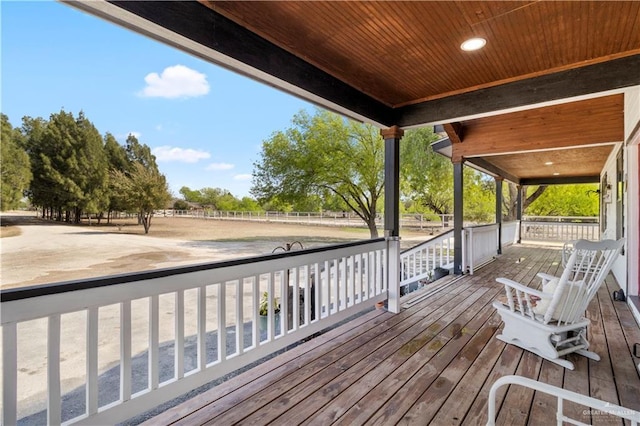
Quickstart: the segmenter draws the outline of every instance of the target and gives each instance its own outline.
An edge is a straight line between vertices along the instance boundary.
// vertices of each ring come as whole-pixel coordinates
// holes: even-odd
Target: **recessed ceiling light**
[[[560,175],[560,173],[556,172],[554,172],[553,175],[556,176]]]
[[[483,38],[478,38],[480,37],[476,38],[472,38],[465,41],[461,44],[460,48],[464,51],[473,51],[478,50],[482,48],[486,45],[486,40]]]
[[[549,161],[548,161],[544,163],[547,167],[548,166],[555,164],[553,162]]]

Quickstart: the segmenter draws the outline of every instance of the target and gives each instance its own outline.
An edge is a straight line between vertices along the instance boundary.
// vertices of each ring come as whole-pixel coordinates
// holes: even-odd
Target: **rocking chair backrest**
[[[544,316],[544,323],[548,323],[553,320],[557,320],[557,325],[571,324],[582,319],[589,304],[604,281],[624,243],[624,238],[617,241],[613,240],[592,241],[584,240],[579,240],[575,243],[573,252],[567,262],[562,275],[559,279],[554,295]]]

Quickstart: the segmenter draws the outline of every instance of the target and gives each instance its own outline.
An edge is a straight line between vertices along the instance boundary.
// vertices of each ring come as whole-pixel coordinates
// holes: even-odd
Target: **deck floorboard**
[[[467,276],[433,288],[430,295],[405,304],[401,313],[394,315],[381,310],[370,312],[279,355],[151,419],[148,424],[204,425],[233,424],[387,425],[392,424],[421,425],[478,425],[486,423],[489,387],[502,375],[517,374],[640,411],[640,379],[632,353],[633,344],[640,341],[640,331],[627,305],[612,299],[612,292],[619,287],[610,276],[590,306],[587,315],[592,324],[589,330],[591,349],[601,355],[601,361],[594,361],[573,354],[568,357],[576,366],[575,371],[568,370],[512,345],[507,345],[494,337],[500,333],[501,321],[491,304],[505,290],[494,280],[501,275],[528,285],[538,287],[537,272],[560,274],[560,249],[514,245],[495,261]],[[497,394],[498,425],[546,425],[555,423],[555,399],[519,386],[509,386]],[[565,403],[565,412],[583,421],[598,424],[622,424],[606,416],[584,414],[584,407]]]

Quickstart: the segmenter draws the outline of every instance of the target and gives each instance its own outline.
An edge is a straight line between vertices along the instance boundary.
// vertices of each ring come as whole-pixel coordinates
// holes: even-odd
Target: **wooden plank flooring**
[[[611,294],[618,286],[610,277],[590,306],[587,315],[592,321],[588,336],[593,348],[603,358],[598,362],[575,355],[568,357],[577,367],[571,371],[496,339],[502,322],[490,304],[504,289],[494,281],[499,275],[535,286],[537,272],[559,273],[560,253],[558,249],[518,246],[507,249],[499,259],[479,270],[475,275],[462,277],[422,300],[406,304],[401,313],[394,315],[381,310],[370,312],[266,362],[150,420],[148,424],[207,425],[249,424],[372,425],[408,424],[423,425],[480,425],[486,423],[488,391],[494,381],[503,375],[516,374],[545,382],[640,411],[640,378],[631,354],[634,343],[640,342],[640,330],[626,304],[612,301]],[[555,399],[518,386],[512,386],[498,393],[499,425],[546,425],[555,423]],[[595,424],[621,424],[605,416],[584,416],[582,407],[566,403],[564,411],[583,421]]]

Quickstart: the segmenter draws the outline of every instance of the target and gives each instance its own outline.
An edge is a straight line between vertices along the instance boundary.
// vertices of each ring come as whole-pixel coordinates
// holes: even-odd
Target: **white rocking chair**
[[[505,278],[497,278],[498,282],[504,284],[506,293],[506,303],[497,300],[493,304],[504,322],[504,330],[497,338],[509,344],[513,344],[569,369],[574,370],[573,363],[560,357],[575,352],[597,361],[601,359],[596,353],[588,351],[589,344],[586,338],[586,331],[589,321],[584,315],[588,305],[604,281],[623,246],[625,239],[593,242],[585,240],[576,241],[560,278],[542,273],[537,274],[542,280],[542,292]]]

